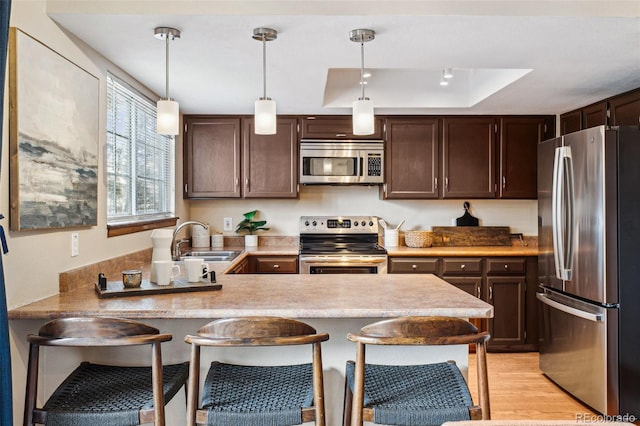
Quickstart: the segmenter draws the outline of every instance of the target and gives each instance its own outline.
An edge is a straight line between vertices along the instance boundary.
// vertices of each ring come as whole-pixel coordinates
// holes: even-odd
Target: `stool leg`
[[[154,342],[152,345],[152,382],[153,390],[154,412],[154,426],[165,426],[165,405],[163,387],[163,371],[161,349],[160,342]]]
[[[29,350],[28,367],[26,385],[25,402],[23,422],[23,426],[29,426],[33,424],[33,414],[36,406],[38,378],[39,358],[39,346],[31,342]]]
[[[192,342],[191,346],[191,350],[188,385],[187,396],[188,396],[187,403],[187,426],[196,426],[196,412],[198,408],[200,363],[200,346]]]
[[[352,413],[352,408],[353,394],[349,385],[347,378],[345,374],[344,398],[343,407],[343,426],[349,426],[351,421]],[[348,361],[348,363],[352,363],[352,361]]]
[[[354,383],[351,426],[362,426],[363,422],[364,387],[365,359],[365,345],[358,341],[356,351],[356,362],[354,372]]]
[[[321,348],[320,343],[315,343],[312,345],[313,357],[313,377],[314,397],[314,401],[316,416],[315,422],[316,426],[325,426],[324,386],[323,381],[322,361]]]

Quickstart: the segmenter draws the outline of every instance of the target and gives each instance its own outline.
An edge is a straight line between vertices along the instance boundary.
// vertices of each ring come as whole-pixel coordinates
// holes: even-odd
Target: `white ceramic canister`
[[[211,247],[214,248],[222,248],[224,245],[224,239],[223,234],[219,233],[215,233],[211,235]]]
[[[209,247],[210,239],[209,233],[210,231],[199,225],[192,225],[191,229],[192,241],[191,245],[196,248],[200,248]]]

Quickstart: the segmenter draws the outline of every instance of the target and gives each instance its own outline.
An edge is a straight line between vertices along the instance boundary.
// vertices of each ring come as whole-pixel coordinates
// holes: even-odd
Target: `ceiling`
[[[365,89],[380,114],[560,114],[640,86],[640,0],[628,1],[523,1],[348,0],[220,1],[161,0],[147,1],[47,0],[47,14],[59,24],[160,96],[165,96],[165,44],[154,37],[154,27],[167,26],[182,30],[182,37],[170,43],[170,96],[178,101],[182,112],[188,114],[252,114],[254,101],[262,95],[262,43],[252,39],[253,28],[266,27],[278,30],[278,39],[267,43],[267,95],[277,102],[278,114],[349,114],[351,102],[360,96],[360,45],[349,40],[350,30],[367,27],[376,31],[376,39],[364,44],[365,68],[373,73]],[[455,75],[448,87],[439,86],[441,74],[444,67],[452,67]]]

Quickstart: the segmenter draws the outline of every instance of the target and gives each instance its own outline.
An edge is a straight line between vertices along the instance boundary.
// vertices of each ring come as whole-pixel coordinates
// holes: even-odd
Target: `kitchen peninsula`
[[[328,425],[338,425],[341,418],[344,371],[345,362],[355,356],[355,346],[346,339],[346,334],[380,318],[410,315],[440,315],[470,318],[491,318],[494,307],[429,274],[403,275],[335,275],[259,274],[239,275],[225,274],[220,270],[216,281],[222,285],[222,290],[104,299],[97,298],[92,283],[12,310],[9,314],[16,337],[36,331],[43,322],[54,317],[85,316],[112,316],[140,319],[174,335],[173,341],[163,345],[163,362],[176,362],[188,359],[189,348],[183,341],[183,336],[194,332],[202,325],[215,318],[246,315],[271,315],[297,318],[312,324],[318,331],[330,333],[330,340],[323,344],[323,362],[325,374],[325,388]],[[394,362],[425,362],[442,358],[455,360],[466,374],[468,355],[466,346],[456,346],[449,348],[393,348],[393,355],[370,353],[381,362],[389,362],[391,356]],[[47,396],[56,385],[56,375],[63,377],[78,360],[88,358],[98,361],[108,359],[114,363],[114,354],[85,352],[63,357],[47,357],[44,368],[55,372],[45,386],[44,392]],[[265,348],[265,352],[260,352],[260,360],[268,362],[295,362],[298,357],[306,359],[308,354],[295,349]],[[180,395],[179,402],[172,401],[168,410],[170,424],[182,424],[184,411]],[[237,349],[231,349],[231,353],[209,352],[203,355],[202,369],[204,374],[210,360],[220,356],[229,361],[239,354]],[[27,347],[26,341],[17,341],[24,359],[14,359],[14,369],[25,368]],[[243,353],[241,357],[244,362],[256,361]],[[115,362],[132,362],[129,357]]]

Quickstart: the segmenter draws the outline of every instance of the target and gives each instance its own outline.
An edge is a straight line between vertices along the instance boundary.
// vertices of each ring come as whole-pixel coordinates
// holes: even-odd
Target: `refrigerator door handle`
[[[573,232],[574,221],[573,218],[574,197],[573,186],[573,171],[571,153],[570,147],[566,146],[556,148],[554,155],[554,161],[552,195],[552,219],[554,254],[556,277],[562,280],[571,280],[572,272],[574,243]]]
[[[583,311],[563,304],[555,301],[551,299],[543,293],[536,293],[536,298],[541,302],[553,308],[571,315],[585,319],[594,322],[604,322],[604,315],[600,314],[595,314]]]

